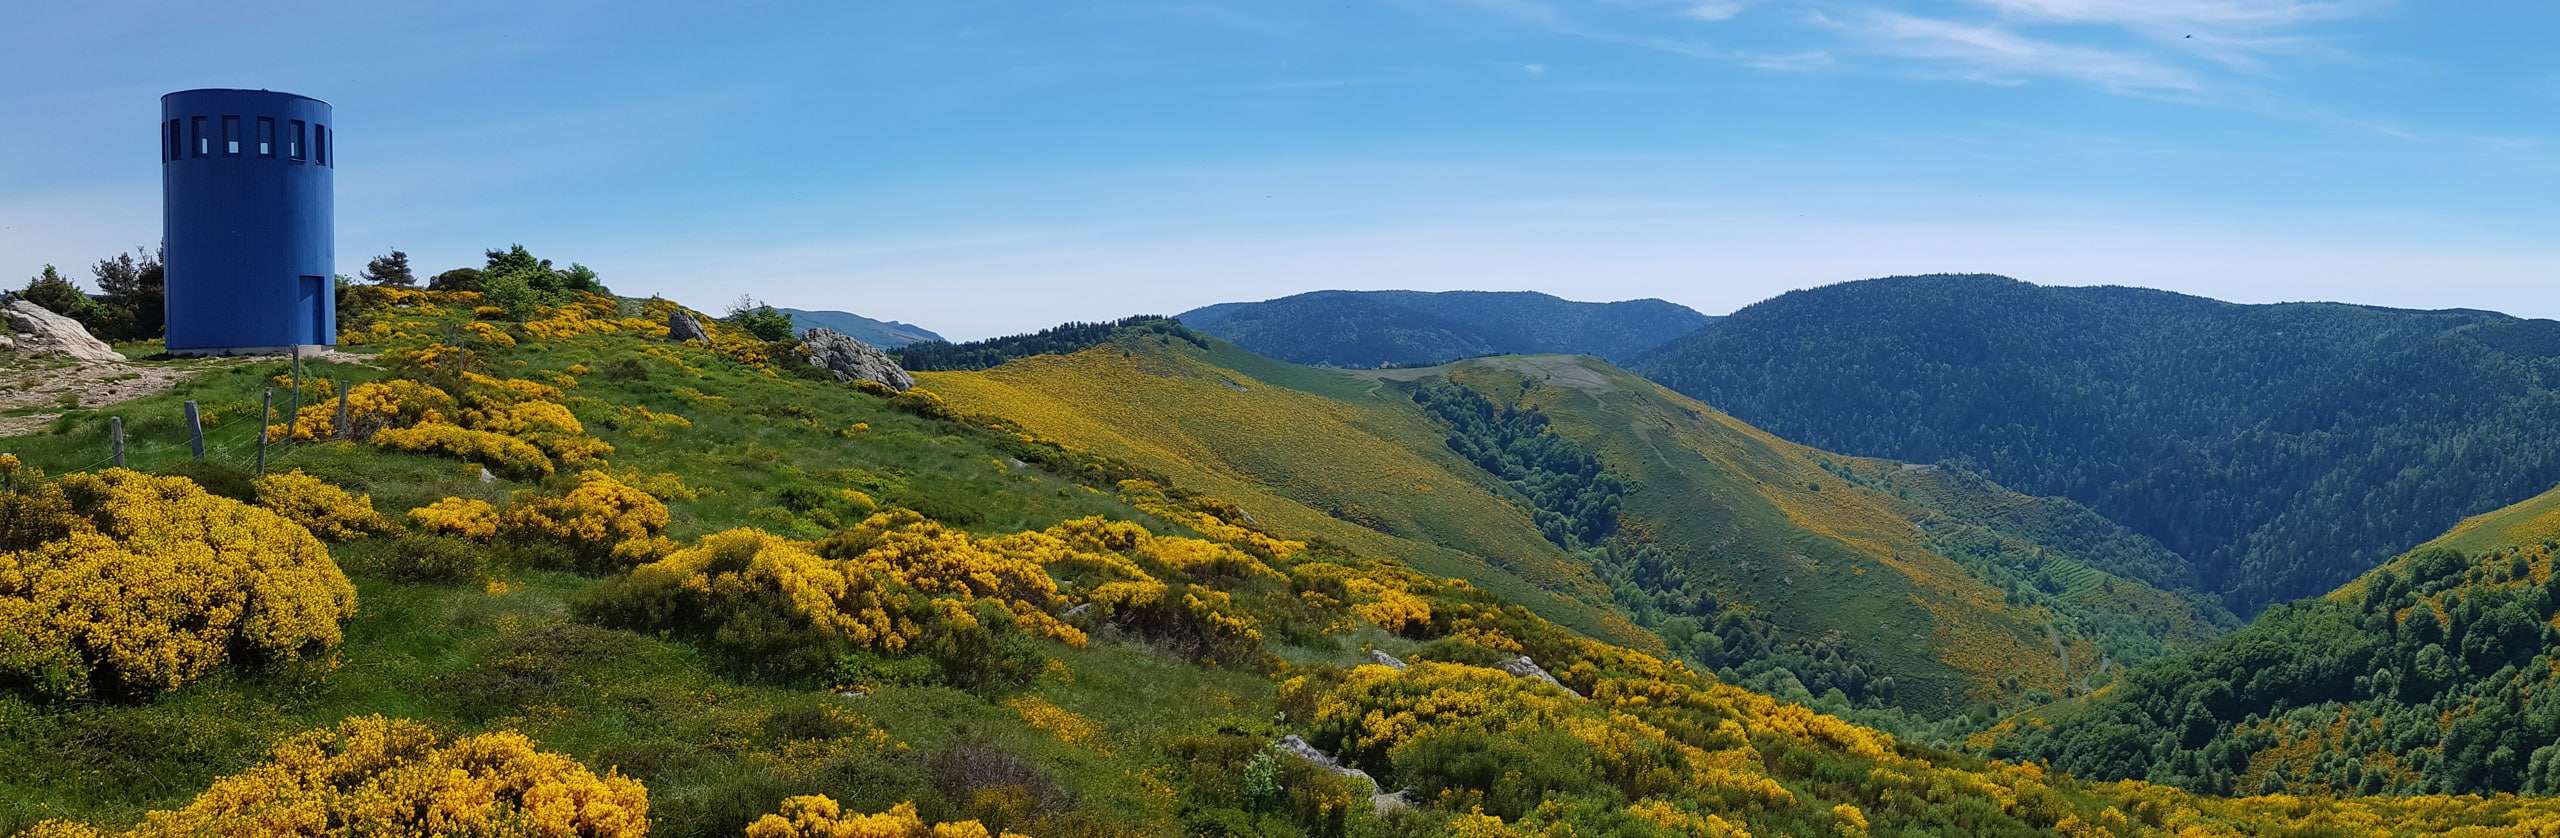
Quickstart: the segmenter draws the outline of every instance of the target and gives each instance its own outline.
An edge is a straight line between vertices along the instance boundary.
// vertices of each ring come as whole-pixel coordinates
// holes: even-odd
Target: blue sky
[[[1187,2],[439,3],[147,4],[18,0],[0,14],[0,268],[21,279],[48,262],[71,268],[158,237],[157,95],[190,87],[268,87],[330,99],[338,109],[339,270],[397,246],[427,270],[477,263],[479,249],[521,242],[542,256],[592,265],[619,293],[661,293],[715,311],[737,295],[915,322],[959,339],[1324,288],[1537,289],[1576,299],[1660,297],[1718,314],[1791,289],[1896,273],[1982,270],[2050,284],[2139,284],[2250,302],[2313,299],[2560,316],[2559,4],[2269,0],[1384,0]]]

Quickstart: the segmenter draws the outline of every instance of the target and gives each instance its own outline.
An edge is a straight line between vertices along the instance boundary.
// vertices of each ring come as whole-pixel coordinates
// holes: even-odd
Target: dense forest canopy
[[[2004,758],[2045,760],[2060,769],[2096,779],[2137,778],[2214,794],[2560,793],[2560,688],[2559,576],[2560,490],[2480,518],[2329,595],[2270,609],[2248,627],[2190,655],[2140,666],[2106,694],[2034,713],[1997,731],[1991,752]]]
[[[902,367],[911,371],[945,371],[989,369],[1011,360],[1045,354],[1065,354],[1096,346],[1124,334],[1156,334],[1197,342],[1200,338],[1178,322],[1158,316],[1143,315],[1096,323],[1072,322],[1031,333],[954,344],[938,340],[911,343],[889,352]]]
[[[2244,305],[2145,289],[2043,287],[2001,277],[1940,275],[1863,281],[1792,293],[1749,307],[1638,361],[1636,371],[1792,440],[1843,452],[1921,462],[1961,461],[2022,492],[2071,497],[2193,560],[2199,584],[2245,615],[2280,601],[2324,592],[2468,516],[2534,495],[2560,478],[2560,325],[2474,311],[2409,311],[2324,303]]]
[[[1269,357],[1294,363],[1354,368],[1427,366],[1463,358],[1495,354],[1589,354],[1621,362],[1694,330],[1715,319],[1677,304],[1651,299],[1604,303],[1574,302],[1535,292],[1318,291],[1255,303],[1223,303],[1183,313],[1178,318],[1188,325]]]

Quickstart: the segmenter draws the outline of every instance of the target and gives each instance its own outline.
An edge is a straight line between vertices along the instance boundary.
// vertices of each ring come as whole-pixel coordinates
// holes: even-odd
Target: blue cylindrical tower
[[[163,159],[167,350],[174,354],[258,354],[335,345],[333,181],[336,141],[331,105],[310,97],[262,90],[202,89],[165,94],[160,128]]]

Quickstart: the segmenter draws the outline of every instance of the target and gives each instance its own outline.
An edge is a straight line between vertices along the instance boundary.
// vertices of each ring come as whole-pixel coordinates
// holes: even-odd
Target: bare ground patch
[[[218,358],[110,364],[87,364],[56,358],[0,360],[0,436],[24,435],[42,428],[69,409],[93,409],[165,392],[194,375],[252,362],[262,359]]]

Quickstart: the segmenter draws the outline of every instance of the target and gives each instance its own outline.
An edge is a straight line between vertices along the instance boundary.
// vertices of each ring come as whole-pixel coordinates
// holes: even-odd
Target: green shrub
[[[375,555],[368,565],[376,573],[388,579],[402,583],[452,585],[479,583],[487,579],[482,547],[463,539],[417,534],[403,534],[394,539],[388,549]]]
[[[207,493],[247,503],[255,503],[258,495],[255,475],[248,469],[218,461],[189,459],[176,462],[155,471],[158,475],[185,477],[202,487]]]
[[[1515,821],[1550,796],[1610,791],[1588,766],[1602,764],[1590,745],[1564,732],[1551,730],[1514,730],[1500,735],[1470,730],[1454,729],[1435,732],[1408,742],[1393,752],[1396,779],[1416,789],[1422,800],[1437,800],[1443,792],[1455,792],[1481,804],[1487,813]]]

